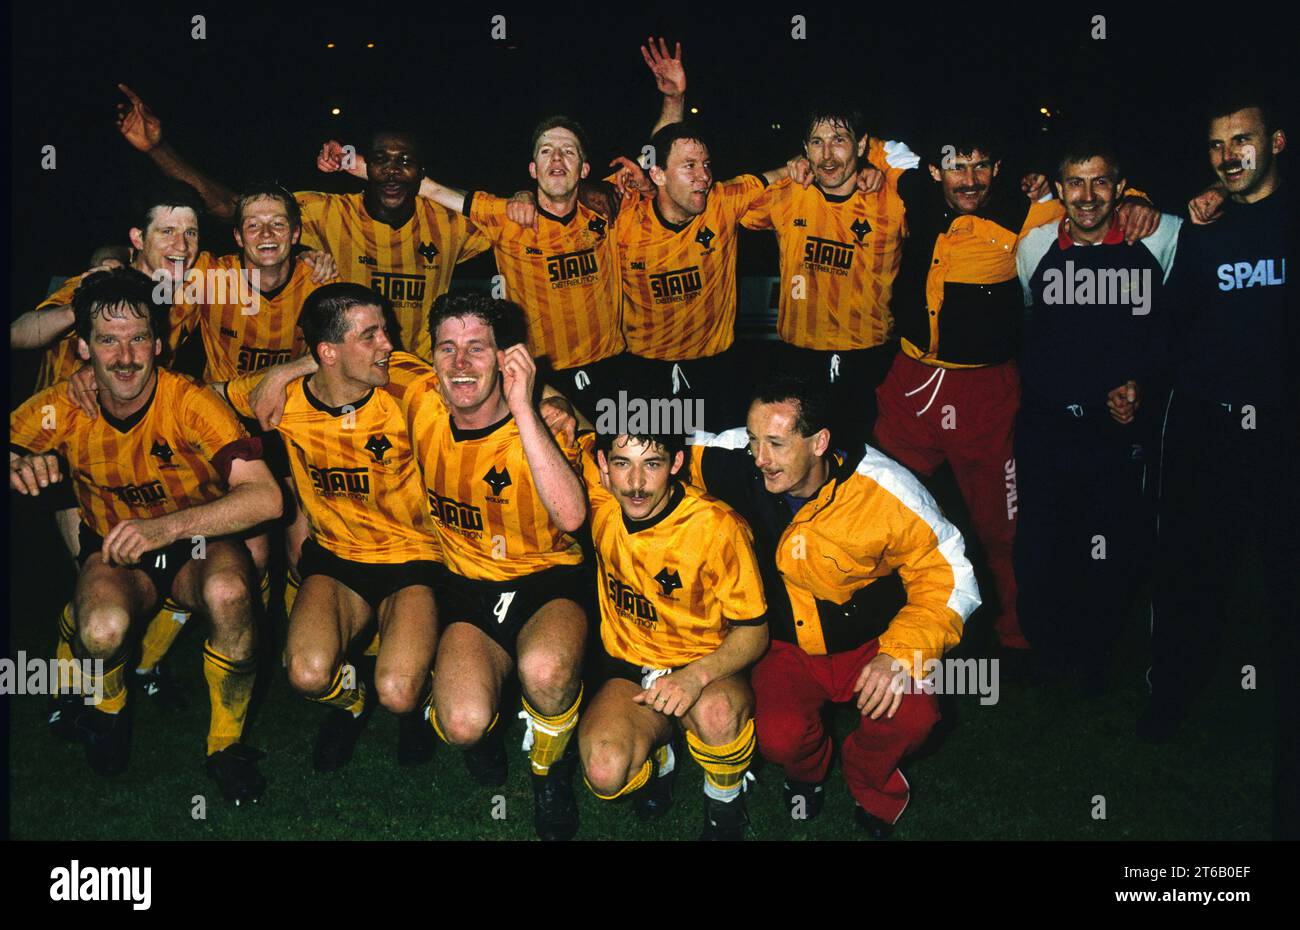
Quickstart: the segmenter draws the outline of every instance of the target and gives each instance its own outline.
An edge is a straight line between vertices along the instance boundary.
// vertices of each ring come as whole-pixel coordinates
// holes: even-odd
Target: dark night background
[[[1012,136],[1006,168],[1016,178],[1024,165],[1049,165],[1054,141],[1066,125],[1101,120],[1112,129],[1130,166],[1128,176],[1167,210],[1180,212],[1188,196],[1211,179],[1201,146],[1200,91],[1231,71],[1275,62],[1277,74],[1288,73],[1286,30],[1253,23],[1238,38],[1216,23],[1129,11],[1083,8],[1026,13],[990,6],[878,8],[691,6],[662,11],[642,5],[518,13],[503,7],[363,11],[280,5],[261,10],[196,4],[110,9],[42,2],[13,10],[13,226],[11,319],[43,299],[51,275],[81,272],[95,246],[125,240],[129,194],[156,169],[115,130],[116,83],[127,82],[160,115],[167,139],[189,160],[231,186],[269,175],[292,189],[353,190],[359,182],[315,171],[314,154],[326,138],[356,141],[379,114],[420,128],[434,145],[428,168],[434,178],[504,193],[527,186],[528,136],[538,117],[564,111],[583,121],[592,139],[594,172],[616,154],[637,152],[658,113],[659,96],[636,47],[650,34],[683,41],[689,100],[713,132],[716,177],[774,167],[799,150],[802,109],[810,98],[826,90],[860,99],[873,134],[918,142],[942,110],[985,113]],[[741,274],[776,274],[775,237],[744,233]],[[206,223],[203,246],[221,252],[234,250],[228,227]],[[20,355],[12,385],[24,393],[34,376],[37,352]],[[40,170],[41,146],[56,145],[57,170]],[[507,40],[490,39],[491,16],[507,16]],[[791,16],[807,17],[807,39],[791,39]],[[207,39],[191,39],[191,16],[206,16]],[[487,255],[464,269],[469,276],[492,274]],[[1090,38],[1095,14],[1106,16],[1106,40]]]
[[[504,193],[531,186],[526,170],[530,129],[540,117],[561,111],[582,120],[591,138],[594,174],[615,154],[636,154],[658,114],[660,98],[637,49],[649,34],[683,42],[689,100],[713,132],[715,177],[778,166],[800,149],[803,106],[825,91],[854,96],[868,115],[871,134],[917,143],[945,109],[985,115],[1013,136],[1002,180],[1013,182],[1027,166],[1050,172],[1056,142],[1071,125],[1100,123],[1112,131],[1131,180],[1167,212],[1184,213],[1187,198],[1212,180],[1204,149],[1203,94],[1231,74],[1265,71],[1294,99],[1296,31],[1269,5],[1167,6],[1158,11],[1056,4],[1017,10],[994,4],[872,6],[631,4],[521,12],[506,7],[354,5],[346,12],[323,5],[148,4],[123,9],[42,0],[12,9],[11,320],[43,300],[51,277],[82,272],[97,245],[125,242],[130,194],[156,171],[114,128],[119,81],[131,85],[163,120],[165,136],[189,161],[232,187],[270,176],[293,190],[358,191],[361,182],[315,171],[315,153],[328,137],[358,144],[372,116],[412,125],[433,142],[428,173],[455,185]],[[1045,817],[1023,819],[1031,835],[1073,839],[1141,835],[1235,838],[1241,810],[1250,814],[1246,835],[1264,835],[1268,746],[1235,722],[1162,758],[1114,737],[1117,714],[1078,724],[1118,769],[1134,759],[1149,762],[1125,789],[1151,806],[1137,833],[1096,833],[1097,824],[1068,821],[1054,781],[1077,788],[1072,757],[1062,753],[1025,785],[1008,824],[959,806],[965,787],[918,807],[920,829],[940,836],[971,821],[973,835],[1019,836],[1019,810],[1034,808]],[[1017,711],[1029,741],[970,712],[966,748],[961,779],[999,771],[1000,758],[1047,758],[1041,744],[1062,704],[1033,696]],[[42,513],[38,529],[11,520],[10,545],[49,561],[37,575],[57,576],[51,526]],[[775,237],[744,231],[739,256],[741,274],[776,275]],[[34,382],[39,352],[11,354],[11,406],[26,398]],[[230,228],[204,220],[203,248],[233,252]],[[461,275],[484,278],[494,271],[487,255],[465,265]],[[491,40],[491,16],[506,15],[508,39]],[[807,39],[791,39],[791,16],[807,17]],[[57,170],[41,170],[41,147],[57,149]],[[193,15],[206,16],[206,40],[191,39]],[[1106,40],[1091,39],[1093,15],[1106,16]],[[78,824],[77,811],[47,814],[43,821]],[[285,719],[307,721],[306,702],[296,701]],[[15,618],[34,608],[14,596]],[[302,787],[297,797],[318,800],[318,789]],[[1206,785],[1183,779],[1206,768]],[[1011,773],[992,789],[1011,793]],[[62,801],[76,806],[75,792],[59,790]],[[1136,708],[1136,693],[1116,696]],[[25,722],[36,733],[38,709]],[[332,808],[318,822],[339,821]],[[10,559],[13,579],[23,556]]]

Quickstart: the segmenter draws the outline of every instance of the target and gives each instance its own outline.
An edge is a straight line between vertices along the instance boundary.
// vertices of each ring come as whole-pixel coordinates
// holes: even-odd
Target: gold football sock
[[[85,688],[85,693],[100,698],[93,706],[100,712],[114,714],[120,713],[126,707],[127,695],[125,680],[125,671],[126,661],[124,652],[120,652],[104,662],[102,666],[105,670],[102,675],[97,675],[92,671]]]
[[[72,643],[76,633],[72,612],[72,604],[68,603],[64,608],[59,620],[59,632],[56,653],[58,676],[57,688],[59,694],[82,694],[82,683],[80,679],[80,666],[74,655]]]
[[[204,674],[208,685],[211,709],[210,723],[207,741],[207,751],[209,755],[222,750],[240,740],[251,698],[256,676],[256,656],[239,661],[232,660],[216,651],[209,641],[204,644]]]
[[[529,749],[532,769],[535,774],[546,775],[551,765],[563,755],[579,719],[579,707],[583,693],[581,684],[577,695],[569,708],[555,716],[542,715],[531,706],[526,697],[521,698],[529,729],[529,736],[526,740],[526,745]]]
[[[137,673],[150,673],[164,657],[174,643],[191,613],[170,599],[165,599],[161,608],[150,622],[142,639],[140,659],[136,669]]]
[[[322,695],[311,700],[351,712],[355,718],[362,713],[365,703],[365,687],[350,664],[342,664],[337,670],[330,688]],[[353,685],[345,688],[345,683]]]
[[[705,744],[689,728],[686,733],[690,753],[705,771],[704,791],[707,796],[722,801],[730,801],[739,795],[745,773],[753,757],[756,742],[754,726],[752,719],[746,724],[737,738],[728,744],[717,746]]]
[[[652,759],[647,759],[638,771],[627,784],[612,795],[603,795],[593,787],[588,779],[587,783],[588,787],[599,799],[612,801],[627,796],[639,789],[649,781],[653,767]]]
[[[449,742],[438,724],[436,714],[436,710],[433,705],[433,696],[431,691],[425,708],[426,716],[438,737],[445,743]]]

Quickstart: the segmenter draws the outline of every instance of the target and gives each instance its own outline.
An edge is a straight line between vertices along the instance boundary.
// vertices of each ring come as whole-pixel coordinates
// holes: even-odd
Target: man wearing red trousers
[[[1059,220],[1065,214],[1040,175],[1027,175],[1019,186],[995,181],[1001,170],[1001,149],[982,116],[946,121],[923,151],[926,168],[906,171],[896,184],[905,206],[908,229],[891,305],[901,346],[890,371],[876,392],[879,410],[873,444],[919,475],[930,476],[947,460],[969,511],[972,531],[981,544],[998,594],[994,629],[1005,658],[1021,666],[1028,644],[1019,627],[1012,553],[1018,507],[1012,433],[1020,398],[1019,375],[1014,358],[1019,342],[1023,304],[1015,268],[1019,240],[1037,225]],[[1160,216],[1140,192],[1131,191],[1116,211],[1129,244],[1154,231]]]
[[[771,648],[752,672],[759,751],[786,772],[785,798],[795,819],[810,819],[820,813],[833,747],[820,719],[824,703],[854,701],[863,716],[859,725],[840,750],[845,776],[857,806],[855,816],[874,838],[886,838],[909,801],[909,787],[897,764],[922,744],[940,716],[935,697],[917,686],[930,664],[959,642],[966,619],[981,602],[961,534],[942,515],[928,493],[909,471],[872,448],[855,462],[833,448],[825,390],[793,375],[775,375],[758,389],[748,411],[747,428],[698,439],[691,463],[692,481],[737,510],[750,524],[768,599]]]

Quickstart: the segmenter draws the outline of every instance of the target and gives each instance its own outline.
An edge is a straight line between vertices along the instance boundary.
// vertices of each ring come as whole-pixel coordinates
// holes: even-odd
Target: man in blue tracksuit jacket
[[[1101,691],[1117,632],[1149,556],[1152,521],[1142,493],[1153,446],[1152,411],[1159,412],[1163,401],[1164,283],[1172,266],[1181,220],[1162,214],[1156,232],[1127,245],[1114,212],[1127,187],[1119,159],[1104,138],[1081,136],[1065,145],[1055,186],[1067,216],[1027,232],[1017,252],[1017,269],[1027,308],[1020,359],[1022,395],[1015,436],[1020,513],[1014,553],[1021,624],[1044,678],[1077,668],[1086,693]]]

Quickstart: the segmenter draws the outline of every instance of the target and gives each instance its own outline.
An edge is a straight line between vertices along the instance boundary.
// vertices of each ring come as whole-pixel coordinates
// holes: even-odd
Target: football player
[[[418,710],[425,695],[438,630],[431,584],[438,546],[428,526],[418,466],[407,431],[406,400],[431,373],[428,364],[406,353],[395,353],[387,332],[385,299],[359,284],[337,283],[324,286],[307,298],[299,322],[317,371],[290,380],[278,429],[291,453],[291,473],[310,528],[297,566],[303,583],[291,612],[285,658],[292,686],[307,697],[328,707],[313,752],[314,768],[332,773],[350,760],[367,715],[367,688],[347,659],[352,642],[377,627],[382,637],[374,670],[379,702],[401,717],[403,743],[416,746],[425,729]],[[242,416],[252,416],[251,394],[266,372],[255,372],[215,386]]]
[[[130,627],[151,615],[163,597],[204,614],[212,628],[204,649],[204,670],[211,698],[207,769],[230,801],[259,800],[266,785],[255,764],[259,754],[240,742],[255,677],[257,575],[246,545],[234,535],[280,515],[283,497],[261,457],[260,442],[249,437],[230,411],[207,391],[154,363],[162,351],[153,281],[136,269],[117,269],[89,275],[73,295],[78,354],[94,368],[102,412],[93,420],[69,399],[66,385],[59,382],[34,396],[11,415],[11,487],[34,496],[65,477],[57,455],[67,463],[80,508],[80,565],[72,614],[71,657],[96,660],[100,669],[80,686],[96,703],[76,717],[93,770],[105,776],[122,771],[129,759],[130,719],[124,675]]]
[[[518,307],[483,294],[453,292],[438,299],[430,320],[437,380],[423,399],[414,399],[411,432],[423,466],[429,511],[446,562],[439,584],[444,630],[435,668],[429,721],[444,740],[463,749],[470,775],[482,785],[501,785],[506,779],[506,758],[498,719],[505,680],[516,675],[521,686],[534,793],[536,830],[543,840],[569,840],[578,829],[578,813],[572,790],[574,755],[565,753],[577,722],[582,690],[580,674],[587,624],[579,589],[584,580],[581,549],[571,534],[584,523],[588,509],[582,481],[575,469],[579,451],[567,440],[561,448],[532,402],[536,367],[524,344],[524,329]]]
[[[684,436],[609,434],[595,436],[595,458],[586,468],[592,501],[592,537],[598,561],[602,684],[584,715],[578,738],[587,782],[597,796],[609,800],[636,794],[636,811],[643,820],[661,816],[672,803],[672,777],[676,764],[671,742],[683,732],[690,753],[705,771],[705,840],[742,840],[747,819],[741,796],[745,775],[755,748],[754,697],[746,672],[767,649],[766,601],[749,530],[733,509],[684,483]]]
[[[476,235],[467,219],[416,196],[422,174],[422,153],[413,134],[386,128],[371,135],[366,159],[369,171],[365,192],[348,194],[296,192],[302,215],[302,241],[311,248],[329,251],[337,262],[339,279],[373,288],[388,300],[400,328],[398,347],[427,359],[429,354],[428,313],[436,297],[447,290],[455,265],[488,249],[488,241]],[[164,139],[161,121],[136,94],[124,85],[118,85],[131,102],[124,106],[119,128],[130,145],[145,153],[165,175],[187,181],[200,191],[211,213],[226,220],[233,218],[238,200],[236,194],[183,159]],[[276,381],[265,389],[271,395],[281,394],[285,383]]]

